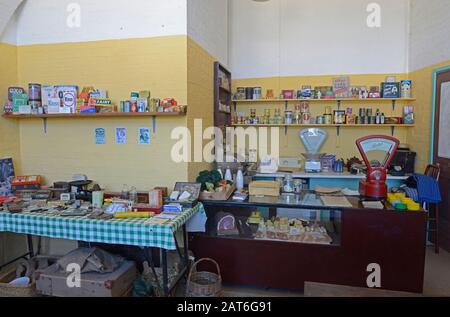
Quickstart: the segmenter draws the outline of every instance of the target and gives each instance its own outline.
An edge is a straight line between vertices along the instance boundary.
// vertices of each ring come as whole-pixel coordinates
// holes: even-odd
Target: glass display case
[[[245,202],[238,203],[230,200],[229,204],[209,202],[205,206],[208,219],[206,235],[222,238],[263,240],[268,241],[277,241],[289,243],[301,243],[331,245],[340,245],[341,211],[324,207],[320,197],[313,193],[303,192],[299,194],[283,194],[278,197],[262,197],[252,196]]]

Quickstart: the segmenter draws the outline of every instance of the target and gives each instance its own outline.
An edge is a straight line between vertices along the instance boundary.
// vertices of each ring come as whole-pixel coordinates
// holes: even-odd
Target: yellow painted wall
[[[7,100],[7,88],[11,86],[17,85],[17,50],[16,46],[3,43],[0,43],[0,106],[2,109]],[[19,124],[14,121],[10,121],[0,117],[0,158],[12,157],[14,162],[16,173],[20,173],[20,148],[19,143],[20,139],[19,128]],[[0,263],[6,262],[6,259],[19,255],[25,245],[25,240],[8,233],[0,233]],[[11,247],[12,245],[20,247],[17,248]]]
[[[3,113],[3,107],[7,100],[7,88],[11,86],[17,85],[18,80],[17,75],[17,47],[10,44],[0,43],[0,106]],[[0,157],[12,157],[14,161],[16,171],[20,170],[19,126],[17,122],[6,120],[0,117]]]
[[[215,59],[205,50],[194,41],[189,38],[188,41],[187,52],[188,70],[187,74],[188,92],[188,103],[190,106],[187,125],[192,134],[194,133],[194,120],[200,118],[202,121],[203,129],[214,125],[214,116],[213,112],[214,106],[214,93],[213,89],[214,73],[214,63]],[[204,162],[200,163],[191,162],[188,166],[188,180],[194,182],[200,171],[213,168],[213,164]],[[207,140],[202,142],[205,146],[209,141]],[[191,157],[194,157],[193,152]]]
[[[371,134],[380,134],[391,135],[391,131],[389,127],[383,128],[371,128],[363,129],[359,128],[343,127],[340,131],[340,135],[338,138],[336,128],[325,128],[329,134],[328,138],[321,150],[324,153],[336,154],[338,158],[342,158],[346,159],[355,156],[360,157],[359,153],[355,144],[355,140],[360,137]],[[332,78],[341,76],[339,75],[330,75],[328,76],[312,76],[284,77],[241,79],[233,81],[233,92],[238,87],[262,87],[264,96],[267,89],[273,89],[276,97],[284,89],[300,89],[302,85],[319,86],[332,86]],[[300,157],[301,153],[305,153],[305,149],[299,137],[299,133],[300,129],[293,128],[289,128],[286,136],[283,127],[280,131],[280,156],[291,156]],[[375,112],[378,107],[387,116],[402,116],[403,107],[406,103],[398,103],[394,112],[392,108],[391,102],[384,102],[374,101],[369,103],[365,102],[357,103],[359,102],[343,102],[341,105],[342,109],[349,107],[353,107],[353,113],[358,113],[360,108],[367,108],[370,106]],[[408,79],[406,74],[388,74],[384,75],[349,75],[350,79],[350,85],[355,85],[378,86],[383,82],[388,75],[396,76],[398,80]],[[237,110],[249,115],[251,108],[256,108],[258,115],[262,115],[265,108],[272,109],[270,113],[274,114],[274,109],[279,108],[284,116],[284,103],[279,103],[273,104],[267,103],[256,103],[254,104],[239,104]],[[326,106],[332,106],[333,110],[337,110],[337,103],[327,101],[322,103],[316,102],[310,104],[311,112],[314,117],[323,114]],[[399,139],[402,143],[407,143],[407,129],[403,128],[396,128],[394,136]],[[290,110],[294,110],[295,102],[289,104]]]
[[[417,171],[424,171],[427,164],[429,164],[430,150],[431,119],[432,113],[432,96],[433,88],[432,77],[434,69],[450,66],[450,61],[431,66],[412,72],[410,76],[413,81],[413,87],[414,95],[417,99],[414,103],[416,115],[416,124],[415,128],[409,130],[407,135],[409,144],[413,147],[411,148],[419,154],[416,162],[416,166]]]
[[[170,140],[171,129],[178,126],[186,126],[186,118],[157,118],[157,133],[151,136],[151,145],[137,145],[137,130],[141,127],[152,127],[151,117],[135,119],[48,119],[48,134],[44,133],[42,119],[20,121],[22,168],[24,174],[43,174],[48,184],[60,180],[67,180],[75,173],[84,173],[110,190],[116,191],[121,190],[123,184],[136,186],[138,190],[147,190],[157,185],[172,188],[175,182],[187,180],[187,163],[172,163],[170,152],[175,141]],[[187,36],[172,36],[167,37],[89,42],[23,46],[18,47],[18,80],[21,86],[27,86],[31,82],[46,84],[76,84],[81,87],[91,85],[108,90],[110,98],[117,104],[122,100],[128,99],[131,91],[151,90],[152,96],[161,98],[168,97],[175,97],[180,104],[187,104]],[[116,145],[114,135],[116,127],[126,127],[128,134],[128,141],[126,145]],[[95,145],[93,130],[98,127],[106,128],[107,138],[107,145]]]

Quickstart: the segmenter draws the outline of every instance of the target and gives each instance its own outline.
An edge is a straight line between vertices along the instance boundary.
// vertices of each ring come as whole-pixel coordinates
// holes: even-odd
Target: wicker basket
[[[0,297],[39,297],[36,291],[35,283],[34,281],[30,284],[25,286],[15,285],[11,285],[8,283],[16,278],[16,269],[8,271],[5,275],[0,276]]]
[[[191,268],[188,276],[186,288],[186,297],[216,297],[220,295],[222,288],[222,280],[218,263],[212,259],[208,258],[203,258],[194,263]],[[218,274],[205,271],[201,272],[197,272],[197,268],[198,264],[207,261],[214,263],[216,267]]]

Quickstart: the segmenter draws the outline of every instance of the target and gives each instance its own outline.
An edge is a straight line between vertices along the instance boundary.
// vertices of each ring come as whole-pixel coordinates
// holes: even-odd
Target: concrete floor
[[[435,254],[433,247],[428,247],[427,249],[425,270],[424,287],[424,296],[441,296],[450,297],[450,253],[443,250],[441,250],[440,254]],[[302,297],[304,293],[285,291],[287,290],[264,289],[245,287],[224,285],[222,295],[224,297]],[[180,285],[177,289],[176,296],[184,296],[184,285]]]
[[[424,285],[424,296],[441,296],[450,297],[450,253],[443,250],[441,250],[440,254],[435,254],[433,247],[427,247],[425,270]],[[225,286],[223,292],[223,297],[299,297],[304,295],[302,293],[298,293],[280,290],[266,290],[255,288],[250,288],[234,286]]]

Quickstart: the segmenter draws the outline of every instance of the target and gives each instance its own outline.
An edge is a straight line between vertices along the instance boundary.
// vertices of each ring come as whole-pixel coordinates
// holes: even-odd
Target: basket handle
[[[187,283],[189,283],[191,279],[191,276],[195,269],[195,271],[197,271],[196,269],[198,264],[202,262],[207,261],[211,262],[214,264],[215,264],[219,277],[221,276],[220,268],[217,262],[214,260],[210,258],[202,258],[194,263],[191,268],[188,275],[188,279]]]

